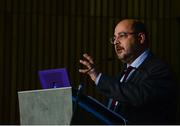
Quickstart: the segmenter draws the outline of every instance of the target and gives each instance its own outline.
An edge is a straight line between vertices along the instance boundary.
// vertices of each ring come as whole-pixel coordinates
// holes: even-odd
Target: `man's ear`
[[[142,44],[143,44],[146,38],[145,39],[145,34],[142,32],[138,34],[138,41]]]

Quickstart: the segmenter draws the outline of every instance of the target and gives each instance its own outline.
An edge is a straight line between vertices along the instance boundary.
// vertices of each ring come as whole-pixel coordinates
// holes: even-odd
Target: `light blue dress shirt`
[[[129,66],[135,67],[133,68],[138,68],[147,57],[149,53],[149,50],[145,50],[141,55],[134,60],[131,64],[127,64],[127,68]],[[102,74],[101,72],[97,77],[95,81],[95,84],[98,85],[99,80]],[[128,79],[135,70],[136,69],[133,69],[128,76],[126,80],[128,80]],[[124,77],[125,76],[123,76],[120,81],[122,82],[122,81]]]

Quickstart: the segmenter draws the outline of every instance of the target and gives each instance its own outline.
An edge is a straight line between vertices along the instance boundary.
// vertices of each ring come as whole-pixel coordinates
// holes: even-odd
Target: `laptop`
[[[54,88],[69,87],[70,87],[70,83],[67,70],[66,68],[57,68],[59,69],[55,69],[39,70],[38,73],[39,77],[41,85],[41,86],[43,89]]]
[[[20,117],[20,124],[25,125],[70,125],[71,120],[72,116],[72,90],[69,81],[67,71],[65,68],[63,68],[59,69],[39,70],[39,76],[41,84],[43,89],[37,90],[23,91],[19,91],[18,94],[19,105]]]

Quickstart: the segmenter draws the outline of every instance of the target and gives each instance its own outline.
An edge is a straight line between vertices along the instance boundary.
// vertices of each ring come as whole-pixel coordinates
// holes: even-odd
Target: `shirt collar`
[[[145,50],[142,54],[135,59],[131,64],[127,64],[127,67],[130,66],[137,68],[138,68],[147,57],[149,53],[149,50]]]

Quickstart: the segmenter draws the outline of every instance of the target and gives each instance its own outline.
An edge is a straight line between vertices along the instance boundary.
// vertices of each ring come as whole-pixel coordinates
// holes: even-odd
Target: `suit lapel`
[[[147,65],[151,63],[149,62],[153,60],[150,60],[153,58],[153,54],[151,53],[149,53],[149,54],[142,64],[136,69],[135,70],[128,79],[127,81],[138,81],[133,79],[135,79],[139,78],[139,76],[141,72],[146,70],[147,68],[146,67],[150,65]]]

